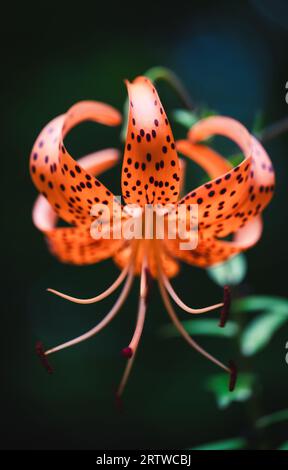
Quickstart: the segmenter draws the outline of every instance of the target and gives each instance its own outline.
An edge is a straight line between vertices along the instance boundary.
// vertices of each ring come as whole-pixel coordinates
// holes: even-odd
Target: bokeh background
[[[42,236],[32,225],[31,210],[37,193],[30,179],[28,165],[30,149],[41,128],[51,119],[82,99],[102,100],[122,109],[126,94],[123,78],[132,79],[154,65],[168,66],[179,75],[189,90],[194,102],[239,119],[251,130],[256,113],[262,111],[267,125],[287,115],[288,105],[285,101],[285,85],[288,79],[288,9],[285,0],[257,0],[233,2],[221,1],[201,1],[151,6],[147,4],[111,6],[110,11],[100,10],[99,5],[71,7],[44,5],[28,11],[26,4],[9,17],[1,32],[2,67],[1,106],[4,116],[1,135],[2,164],[1,169],[2,210],[1,313],[1,428],[0,447],[4,449],[102,449],[187,448],[206,442],[249,434],[251,422],[250,406],[236,402],[225,410],[219,410],[212,394],[205,389],[205,379],[215,372],[214,366],[192,351],[179,338],[163,340],[158,331],[169,321],[155,288],[148,313],[143,339],[125,395],[125,412],[119,414],[115,408],[113,394],[121,376],[125,363],[119,352],[128,342],[133,330],[137,305],[136,285],[126,305],[105,331],[89,341],[51,357],[56,373],[51,377],[41,368],[34,353],[34,342],[40,338],[48,347],[77,335],[91,327],[102,318],[111,303],[111,299],[92,306],[76,306],[48,294],[44,289],[51,287],[80,296],[94,295],[104,289],[116,276],[117,270],[111,261],[88,267],[61,266],[48,252]],[[249,269],[245,284],[250,293],[287,296],[287,163],[288,134],[266,144],[277,173],[276,196],[265,213],[265,230],[261,242],[247,254]],[[285,346],[288,336],[287,323],[277,334],[266,350],[249,360],[249,366],[258,375],[261,386],[259,405],[264,415],[287,406],[288,367],[285,361]],[[221,295],[221,290],[199,269],[184,266],[175,284],[183,299],[196,306],[212,303]],[[66,143],[75,157],[109,146],[119,146],[119,130],[86,123],[72,132]],[[202,344],[226,362],[235,354],[235,347],[231,341],[202,337]],[[180,103],[166,85],[160,84],[159,91],[168,114]],[[120,189],[120,167],[104,175],[102,180],[119,195]],[[266,445],[272,448],[288,436],[287,427],[271,429]],[[199,184],[197,173],[190,171],[188,184],[191,188]],[[176,137],[184,136],[185,129],[175,126]]]

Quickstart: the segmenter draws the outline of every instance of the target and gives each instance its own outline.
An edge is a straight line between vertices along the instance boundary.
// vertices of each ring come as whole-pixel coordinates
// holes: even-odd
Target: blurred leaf
[[[241,341],[241,349],[242,353],[246,356],[250,356],[258,352],[263,349],[269,342],[274,334],[288,319],[288,312],[282,313],[276,310],[271,310],[273,311],[260,315],[251,321],[245,329],[242,334]]]
[[[242,438],[234,438],[230,439],[224,440],[203,444],[199,446],[188,449],[189,450],[233,450],[245,448],[247,444],[246,440]]]
[[[180,124],[189,129],[199,120],[199,116],[196,113],[182,109],[178,109],[178,110],[173,111],[172,116],[173,116],[173,120],[179,124]]]
[[[212,116],[218,115],[220,114],[213,110],[212,109],[203,107],[202,109],[201,107],[200,114],[200,118],[202,119]]]
[[[256,136],[263,130],[264,126],[264,115],[262,111],[258,111],[255,116],[254,121],[252,128],[252,134],[254,134]]]
[[[282,443],[280,447],[279,446],[278,450],[288,450],[288,441],[287,441],[283,443]]]
[[[235,256],[227,261],[209,268],[207,270],[209,276],[214,282],[222,287],[225,285],[236,285],[241,283],[245,276],[247,272],[247,264],[245,256],[246,255],[240,254]]]
[[[265,296],[249,296],[233,301],[233,310],[235,313],[252,312],[263,310],[275,310],[284,312],[286,310],[288,314],[288,300],[284,298],[279,297]]]
[[[203,108],[194,112],[183,109],[178,109],[173,111],[172,116],[174,121],[182,125],[188,129],[190,129],[195,123],[201,119],[203,119],[217,114],[216,112],[210,109],[206,108]],[[214,138],[212,137],[206,139],[205,142],[210,141]]]
[[[279,423],[284,421],[288,421],[288,409],[284,409],[276,412],[269,415],[264,416],[258,419],[255,424],[256,428],[265,428],[271,425]]]
[[[213,319],[204,319],[198,320],[194,319],[192,320],[187,320],[182,322],[182,325],[185,327],[186,331],[192,335],[202,335],[222,337],[230,338],[236,335],[238,328],[237,324],[232,321],[226,324],[225,328],[220,328],[217,322]],[[172,324],[168,324],[161,328],[161,335],[167,338],[176,337],[180,336],[180,334],[176,328]]]
[[[228,158],[229,162],[234,166],[236,166],[240,164],[243,160],[243,154],[241,153],[236,153],[238,154],[234,154]]]
[[[215,394],[215,396],[218,406],[222,409],[226,408],[234,401],[238,402],[242,402],[248,400],[252,396],[253,390],[253,386],[255,378],[253,374],[247,374],[243,373],[238,375],[236,387],[234,391],[230,392],[228,389],[228,383],[229,379],[228,374],[218,374],[211,377],[209,379],[207,382],[207,389]]]
[[[234,313],[244,313],[249,312],[264,311],[264,313],[251,321],[242,333],[241,344],[242,353],[247,356],[252,355],[264,348],[269,342],[274,334],[288,319],[288,300],[280,297],[256,296],[252,296],[240,299],[233,302],[232,307]]]

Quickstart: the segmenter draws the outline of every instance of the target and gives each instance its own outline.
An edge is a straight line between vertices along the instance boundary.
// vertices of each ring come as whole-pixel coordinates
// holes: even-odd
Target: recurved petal
[[[93,240],[90,235],[90,232],[81,227],[69,228],[57,228],[46,233],[46,237],[49,249],[53,255],[57,257],[61,262],[66,263],[79,265],[92,264],[96,263],[113,256],[118,249],[120,249],[123,244],[122,240],[107,239]]]
[[[177,201],[179,193],[179,164],[173,136],[167,117],[156,90],[150,81],[144,77],[139,77],[132,83],[127,82],[129,98],[129,113],[126,143],[122,172],[122,194],[127,203],[136,203],[140,205],[161,203],[162,204],[173,203]]]
[[[266,207],[270,200],[274,189],[274,171],[269,157],[262,146],[238,121],[225,117],[210,117],[197,123],[189,133],[189,138],[194,142],[205,139],[215,134],[219,134],[234,140],[243,152],[245,158],[238,166],[192,191],[181,200],[178,204],[198,204],[199,216],[200,236],[204,238],[211,237],[211,234],[218,237],[223,237],[243,227]]]
[[[90,208],[92,204],[101,203],[112,208],[114,198],[113,194],[80,164],[75,161],[69,154],[64,145],[64,139],[68,132],[76,125],[86,120],[91,120],[111,126],[120,124],[121,115],[112,107],[102,103],[85,101],[75,105],[65,114],[54,119],[42,130],[33,147],[30,160],[30,170],[33,181],[36,187],[49,202],[58,216],[72,225],[83,226],[91,224]]]
[[[176,147],[178,151],[195,162],[197,164],[202,167],[204,171],[208,174],[211,179],[217,178],[232,169],[232,164],[214,150],[204,145],[198,144],[194,144],[187,140],[180,140],[176,142]]]
[[[99,240],[95,240],[90,236],[90,226],[64,227],[56,227],[58,216],[57,214],[44,196],[40,195],[36,201],[33,210],[33,221],[37,228],[45,234],[48,246],[53,255],[57,257],[60,261],[79,265],[95,263],[112,256],[123,244],[123,240],[105,239]],[[79,159],[78,164],[92,175],[97,175],[108,169],[117,163],[119,159],[119,152],[114,149],[106,149],[108,150],[99,151]]]
[[[197,247],[192,250],[185,250],[181,249],[181,243],[186,241],[179,238],[175,240],[165,240],[164,245],[168,254],[176,259],[183,261],[189,264],[201,267],[208,267],[225,261],[238,253],[248,249],[257,243],[261,236],[262,232],[262,224],[261,217],[257,216],[246,224],[245,227],[239,229],[234,235],[234,240],[232,241],[223,240],[212,237],[208,237],[204,240],[200,241]]]

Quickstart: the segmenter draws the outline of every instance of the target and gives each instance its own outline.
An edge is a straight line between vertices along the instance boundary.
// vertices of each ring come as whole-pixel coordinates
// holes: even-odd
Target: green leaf
[[[265,313],[252,320],[245,329],[242,334],[241,341],[241,349],[242,353],[246,356],[250,356],[264,349],[271,339],[276,331],[288,320],[288,312],[284,313],[276,310],[272,310],[271,312]]]
[[[173,111],[172,116],[174,121],[182,125],[188,129],[189,129],[199,120],[199,116],[196,113],[182,109],[178,109],[178,110]]]
[[[228,383],[229,379],[228,374],[218,374],[213,376],[208,379],[207,384],[207,389],[214,393],[218,406],[222,409],[226,408],[233,402],[243,402],[249,399],[252,395],[255,378],[253,374],[243,373],[238,375],[236,387],[234,391],[230,392],[228,388]]]
[[[279,423],[288,420],[288,409],[284,409],[276,412],[269,415],[266,415],[258,419],[255,424],[256,428],[260,429],[265,428],[271,425]]]
[[[257,311],[266,310],[287,311],[288,314],[288,300],[284,298],[279,297],[265,296],[249,296],[233,301],[233,311],[236,313],[253,312]]]
[[[287,441],[283,443],[282,443],[278,449],[279,450],[288,450],[288,441]]]
[[[232,321],[226,324],[225,328],[220,328],[217,322],[213,319],[202,319],[200,320],[194,319],[192,320],[187,320],[182,322],[182,324],[188,333],[192,335],[203,335],[220,337],[229,338],[233,337],[237,334],[238,328],[237,324]],[[167,338],[176,337],[180,336],[180,334],[176,328],[172,324],[168,324],[161,328],[161,335]]]
[[[206,108],[204,107],[200,109],[200,118],[202,119],[212,116],[218,115],[220,114],[216,112],[216,111],[209,108]]]
[[[214,282],[222,287],[225,285],[236,285],[241,283],[245,277],[247,272],[247,264],[245,256],[242,254],[238,254],[240,255],[235,256],[224,263],[218,264],[207,269],[208,275]]]
[[[236,153],[238,154],[234,154],[228,158],[229,162],[234,166],[232,167],[239,165],[243,160],[243,154],[241,153]]]
[[[201,119],[203,119],[216,114],[213,110],[212,110],[204,108],[200,109],[197,109],[197,111],[191,111],[183,109],[177,109],[172,112],[172,117],[174,121],[188,129],[190,129],[195,123]],[[211,137],[207,139],[206,138],[205,142],[211,141],[214,137]],[[242,158],[243,160],[243,155]]]
[[[187,450],[231,450],[242,449],[246,447],[247,443],[245,439],[241,438],[233,438],[231,439],[223,440],[204,444],[198,446]]]
[[[246,298],[238,299],[232,303],[232,309],[234,313],[244,313],[249,312],[264,311],[264,313],[251,321],[243,332],[241,340],[241,348],[243,355],[250,356],[263,349],[269,342],[275,333],[288,319],[288,300],[280,297],[256,296],[251,296]]]
[[[258,111],[256,114],[252,128],[252,133],[257,136],[257,135],[261,133],[261,132],[264,128],[264,115],[262,111]]]

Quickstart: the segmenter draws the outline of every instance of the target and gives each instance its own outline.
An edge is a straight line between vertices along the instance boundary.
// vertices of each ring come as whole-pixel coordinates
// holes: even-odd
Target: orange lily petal
[[[185,191],[185,187],[186,169],[186,162],[183,158],[179,158],[180,177],[179,195],[180,195]]]
[[[111,257],[123,244],[123,240],[103,239],[97,240],[93,240],[88,233],[77,227],[78,228],[60,228],[48,234],[46,234],[50,251],[55,256],[62,262],[80,265],[89,264],[93,264]]]
[[[229,171],[232,167],[231,163],[215,151],[208,147],[204,145],[198,144],[194,144],[186,140],[181,140],[176,142],[176,147],[179,152],[188,157],[200,166],[202,167],[205,172],[209,175],[211,179],[216,178]]]
[[[125,151],[122,172],[122,193],[126,203],[136,203],[140,205],[161,203],[163,204],[176,202],[179,194],[179,162],[171,129],[166,115],[156,90],[148,79],[144,77],[139,77],[131,83],[126,82],[129,95],[129,116]]]
[[[45,234],[50,251],[62,262],[81,265],[95,263],[112,256],[123,244],[123,240],[104,239],[100,240],[94,240],[90,235],[90,227],[67,227],[55,228],[58,218],[57,214],[44,196],[40,195],[36,201],[33,210],[33,221],[37,228]],[[114,149],[108,149],[85,156],[78,160],[78,164],[91,174],[96,175],[101,173],[116,164],[119,160],[119,152]]]
[[[238,230],[234,235],[234,240],[232,241],[220,240],[216,238],[207,238],[198,244],[197,248],[193,250],[180,250],[180,243],[186,240],[169,240],[165,241],[165,248],[170,256],[190,264],[204,268],[225,261],[236,254],[246,250],[257,243],[262,234],[262,224],[261,217],[257,216],[252,220],[248,222],[246,226]]]
[[[86,120],[90,120],[111,126],[118,125],[121,121],[121,115],[113,108],[103,103],[88,101],[83,101],[73,106],[67,113],[52,120],[41,132],[35,143],[31,154],[30,163],[31,176],[36,187],[47,199],[57,214],[64,220],[73,225],[84,225],[91,224],[90,210],[93,203],[102,203],[111,206],[115,197],[111,192],[72,158],[66,149],[63,141],[68,132],[76,125]]]
[[[202,238],[211,236],[211,232],[216,236],[223,237],[236,231],[261,212],[270,201],[274,188],[274,172],[270,159],[262,146],[241,124],[234,120],[226,117],[210,117],[197,123],[189,133],[189,138],[195,140],[202,140],[214,134],[224,135],[236,142],[244,153],[245,159],[239,165],[228,172],[191,192],[181,200],[178,204],[190,204],[197,203],[199,207],[199,224]]]
[[[233,255],[249,248],[259,240],[262,232],[262,223],[259,215],[271,199],[274,186],[274,174],[271,162],[267,154],[259,142],[249,134],[241,124],[229,118],[221,117],[213,117],[201,121],[195,125],[189,133],[189,137],[194,140],[202,140],[215,133],[219,133],[235,140],[243,151],[246,158],[241,164],[231,170],[227,171],[229,165],[222,157],[207,147],[197,145],[181,140],[177,149],[199,163],[214,179],[191,192],[178,203],[184,204],[199,203],[199,242],[197,248],[191,251],[180,250],[180,243],[184,240],[166,240],[165,245],[169,254],[189,263],[203,267],[224,261]],[[219,240],[220,237],[224,237],[234,232],[234,241]],[[204,158],[210,155],[209,162]],[[224,175],[219,173],[224,169]]]
[[[172,278],[178,275],[180,268],[179,264],[175,258],[174,256],[171,256],[164,250],[162,248],[159,257],[159,261],[158,259],[156,263],[155,255],[150,257],[149,261],[150,263],[149,265],[151,273],[154,278],[157,278],[159,274],[158,270],[159,268],[157,264],[160,263],[161,269],[164,274],[169,278]]]

